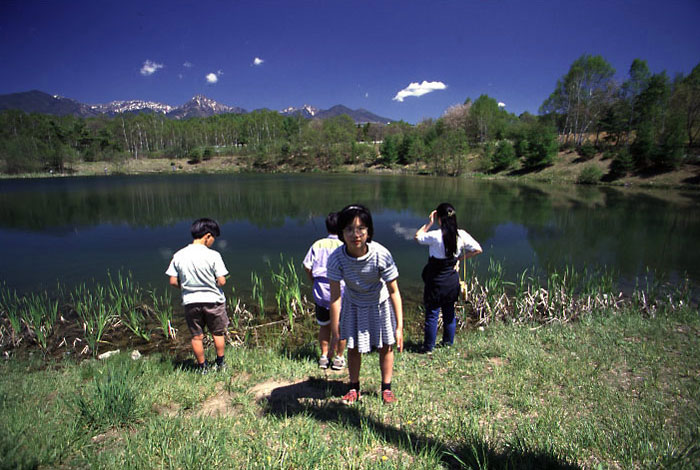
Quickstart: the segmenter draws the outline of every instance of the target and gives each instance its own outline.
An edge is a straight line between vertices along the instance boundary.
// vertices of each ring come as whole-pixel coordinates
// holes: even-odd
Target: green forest
[[[10,110],[0,112],[0,172],[11,175],[46,172],[69,172],[76,162],[118,162],[130,159],[167,158],[187,158],[194,163],[224,155],[242,156],[250,169],[264,171],[283,167],[295,170],[320,169],[330,170],[345,164],[412,166],[437,175],[458,175],[464,172],[469,156],[479,156],[478,170],[487,173],[534,170],[554,164],[560,149],[575,149],[583,161],[601,153],[612,161],[609,176],[613,179],[632,173],[656,173],[672,170],[687,162],[696,162],[700,135],[700,63],[687,75],[669,76],[666,72],[652,73],[644,60],[634,59],[624,81],[615,80],[616,71],[602,56],[585,54],[574,61],[535,115],[526,112],[518,116],[499,107],[496,99],[485,94],[450,108],[438,119],[428,119],[414,125],[401,121],[384,125],[372,123],[357,124],[347,115],[321,120],[285,116],[266,110],[243,114],[227,114],[178,121],[154,114],[126,114],[114,117],[85,118],[39,114]]]

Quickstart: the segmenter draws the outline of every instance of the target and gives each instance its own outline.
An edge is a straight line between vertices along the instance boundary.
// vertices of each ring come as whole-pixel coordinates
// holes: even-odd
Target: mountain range
[[[57,115],[61,116],[70,115],[81,117],[94,117],[102,115],[115,116],[126,113],[157,113],[173,119],[184,119],[196,117],[208,117],[214,115],[231,113],[240,114],[248,113],[244,108],[224,105],[202,95],[197,95],[179,107],[151,101],[137,100],[114,101],[104,104],[84,104],[72,99],[50,94],[36,90],[31,91],[0,95],[0,110],[13,109],[19,110],[29,113],[37,113]],[[297,115],[307,119],[325,119],[345,114],[351,117],[355,123],[390,123],[391,119],[379,116],[364,109],[353,110],[342,105],[337,105],[325,110],[308,105],[304,105],[300,107],[289,107],[278,112],[283,115],[288,116]]]

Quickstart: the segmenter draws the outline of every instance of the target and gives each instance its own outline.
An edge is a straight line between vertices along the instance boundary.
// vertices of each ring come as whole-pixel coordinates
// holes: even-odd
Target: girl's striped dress
[[[372,348],[381,348],[395,343],[396,318],[386,283],[398,279],[398,270],[390,252],[376,241],[367,243],[368,251],[363,257],[355,258],[347,254],[345,245],[338,248],[330,255],[327,265],[327,277],[332,281],[345,281],[340,319],[340,337],[347,340],[347,348],[352,349],[357,348],[360,353],[370,352]]]

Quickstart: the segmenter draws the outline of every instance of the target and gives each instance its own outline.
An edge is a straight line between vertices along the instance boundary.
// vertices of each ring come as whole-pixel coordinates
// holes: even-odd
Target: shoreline
[[[380,165],[344,164],[335,168],[310,170],[284,164],[274,168],[256,168],[246,162],[248,156],[218,156],[211,159],[191,164],[187,158],[147,158],[117,162],[79,162],[63,173],[36,173],[12,175],[1,174],[0,179],[62,178],[96,176],[117,176],[196,174],[279,173],[293,173],[399,175],[432,176],[433,174],[426,165],[396,165],[389,167]],[[554,165],[535,171],[525,173],[517,169],[508,172],[486,173],[478,171],[478,156],[468,155],[464,173],[448,177],[502,181],[511,181],[541,183],[577,184],[578,173],[584,166],[595,165],[605,172],[610,162],[599,156],[582,163],[575,152],[565,151],[559,153],[559,159]],[[612,181],[581,185],[585,186],[645,188],[700,191],[700,164],[684,164],[679,170],[650,175],[631,175]]]

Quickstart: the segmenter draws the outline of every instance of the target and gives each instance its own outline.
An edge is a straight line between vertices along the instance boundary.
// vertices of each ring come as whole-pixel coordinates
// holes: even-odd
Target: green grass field
[[[347,407],[339,399],[346,390],[347,374],[318,370],[313,336],[295,346],[227,347],[228,370],[199,375],[168,353],[155,353],[134,362],[126,351],[107,360],[45,362],[39,351],[0,362],[0,468],[251,468],[270,469],[451,468],[495,469],[642,468],[698,468],[700,462],[700,320],[696,307],[668,313],[658,311],[653,317],[630,310],[605,315],[593,313],[567,324],[510,324],[496,321],[485,328],[461,329],[454,347],[437,349],[431,356],[418,354],[416,333],[408,338],[407,350],[397,356],[393,386],[400,402],[389,407],[381,403],[378,355],[365,356],[361,373],[363,396],[358,405]]]

